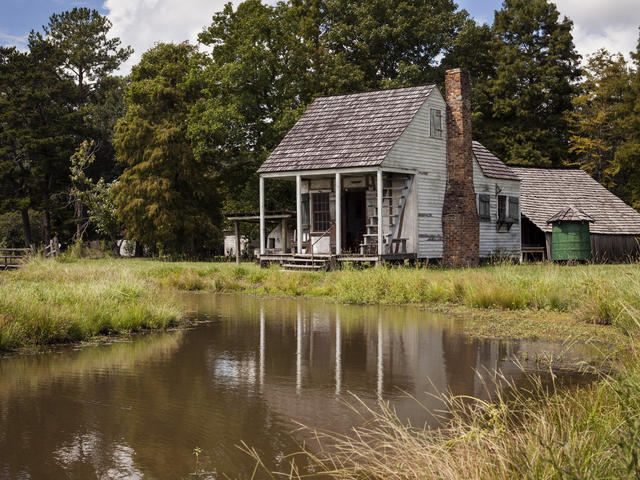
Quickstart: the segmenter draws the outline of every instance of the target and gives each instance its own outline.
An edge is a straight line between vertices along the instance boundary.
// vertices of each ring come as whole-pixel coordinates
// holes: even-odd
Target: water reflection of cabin
[[[471,150],[470,119],[466,119],[469,131],[454,130],[447,132],[447,104],[436,85],[424,86],[317,98],[260,168],[260,254],[262,262],[278,261],[286,264],[312,256],[334,261],[397,261],[443,257],[443,204],[449,175],[447,157],[448,137],[464,137],[464,148]],[[519,179],[499,160],[477,142],[473,142],[473,152],[466,157],[473,160],[472,175],[465,174],[464,182],[473,182],[470,192],[487,192],[486,214],[493,224],[480,226],[480,256],[487,256],[499,250],[507,256],[520,258],[519,213]],[[264,183],[273,179],[294,181],[296,185],[296,217],[291,226],[291,240],[280,249],[273,249],[266,226]],[[454,99],[453,115],[469,114],[469,91],[462,89],[446,97]],[[499,194],[503,197],[503,217],[499,219]],[[476,223],[475,201],[471,200]],[[496,221],[505,225],[496,228]]]

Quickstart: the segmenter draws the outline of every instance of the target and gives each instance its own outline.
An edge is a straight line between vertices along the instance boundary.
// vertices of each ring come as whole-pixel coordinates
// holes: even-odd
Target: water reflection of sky
[[[355,395],[372,408],[380,398],[392,401],[400,417],[418,425],[435,425],[435,419],[424,409],[439,409],[442,405],[436,396],[444,392],[487,398],[494,387],[489,378],[498,369],[519,384],[527,380],[514,360],[543,352],[561,353],[567,348],[560,344],[472,339],[458,333],[460,320],[411,308],[347,307],[315,301],[255,298],[224,295],[188,295],[184,301],[200,319],[210,321],[190,330],[142,337],[134,342],[0,360],[0,478],[187,478],[194,468],[193,447],[201,447],[200,466],[208,471],[224,472],[232,477],[247,478],[253,466],[237,446],[242,441],[255,447],[270,465],[275,466],[297,447],[291,433],[295,422],[344,433],[363,419],[344,404]],[[589,358],[588,347],[576,345],[567,353],[567,358]],[[406,396],[407,393],[421,400],[422,406]]]

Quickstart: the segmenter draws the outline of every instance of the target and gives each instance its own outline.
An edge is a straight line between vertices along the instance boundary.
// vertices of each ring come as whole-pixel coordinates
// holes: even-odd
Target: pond
[[[255,448],[269,466],[285,468],[285,455],[294,451],[303,434],[293,432],[297,423],[344,433],[364,420],[347,405],[356,397],[375,409],[379,398],[391,401],[401,418],[418,425],[435,425],[439,421],[422,406],[438,410],[442,405],[434,395],[445,392],[488,399],[494,389],[491,377],[498,369],[518,385],[527,381],[520,364],[527,369],[539,368],[549,378],[550,370],[534,360],[543,355],[553,355],[564,363],[591,359],[594,354],[587,345],[565,346],[559,343],[471,338],[460,333],[462,319],[408,307],[370,307],[342,306],[316,300],[292,299],[266,299],[248,296],[184,294],[183,301],[199,322],[194,328],[141,336],[132,341],[82,348],[65,348],[42,354],[0,358],[0,478],[24,479],[93,478],[191,478],[195,467],[194,447],[200,447],[199,467],[209,473],[200,478],[250,478],[254,462],[237,447],[242,441]],[[559,379],[584,381],[580,374],[563,369],[557,372]],[[423,406],[406,395],[416,396]]]

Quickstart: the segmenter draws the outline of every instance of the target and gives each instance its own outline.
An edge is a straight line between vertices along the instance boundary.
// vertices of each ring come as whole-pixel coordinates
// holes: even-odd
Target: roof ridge
[[[323,98],[333,98],[354,95],[361,95],[377,93],[382,92],[386,92],[398,90],[416,90],[420,88],[430,87],[432,88],[436,87],[436,83],[427,83],[413,86],[397,87],[386,88],[370,90],[366,90],[336,94],[324,95],[319,95],[315,97],[312,103],[316,101],[315,100]]]

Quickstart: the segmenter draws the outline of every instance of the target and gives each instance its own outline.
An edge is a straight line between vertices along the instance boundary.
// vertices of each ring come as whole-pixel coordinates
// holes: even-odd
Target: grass
[[[35,259],[27,267],[17,271],[0,275],[0,350],[9,350],[21,347],[81,341],[100,335],[120,334],[167,327],[178,322],[182,313],[176,302],[167,297],[154,283],[135,275],[133,271],[115,263],[103,263],[96,269],[86,262],[83,266]]]
[[[586,386],[561,389],[554,384],[545,386],[538,377],[531,377],[531,387],[519,390],[502,378],[505,388],[491,403],[462,397],[446,397],[449,419],[442,428],[422,429],[403,423],[388,404],[382,402],[379,409],[370,409],[356,399],[353,407],[362,414],[363,424],[347,435],[313,431],[313,448],[302,446],[302,450],[291,456],[291,468],[275,475],[265,469],[255,450],[242,447],[256,462],[258,471],[274,478],[303,478],[312,470],[316,475],[344,480],[367,479],[403,480],[414,479],[493,479],[640,479],[640,359],[636,354],[616,376],[608,376]],[[295,460],[304,457],[305,471],[296,467]]]
[[[437,268],[394,268],[346,269],[333,272],[286,272],[276,267],[261,269],[253,264],[175,262],[129,259],[67,260],[61,261],[35,259],[20,271],[0,274],[0,349],[83,340],[95,335],[127,332],[164,327],[176,323],[181,317],[180,305],[169,294],[175,290],[244,293],[261,295],[322,297],[342,303],[357,304],[418,304],[427,308],[451,312],[466,317],[465,330],[485,336],[502,336],[551,339],[565,338],[570,335],[581,338],[600,338],[610,342],[620,342],[621,333],[634,327],[628,308],[640,308],[640,270],[637,264],[561,266],[552,264],[518,265],[502,264],[473,269],[450,270]]]

